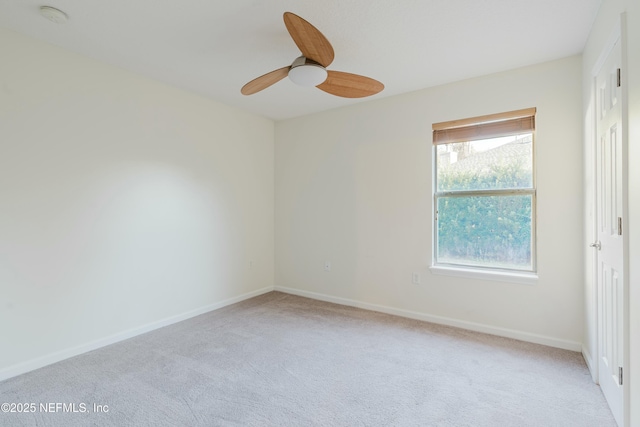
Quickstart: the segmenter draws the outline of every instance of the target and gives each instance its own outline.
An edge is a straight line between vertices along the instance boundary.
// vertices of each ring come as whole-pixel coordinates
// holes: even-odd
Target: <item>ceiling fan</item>
[[[302,18],[290,12],[285,12],[283,16],[285,25],[293,40],[303,55],[294,60],[291,65],[267,73],[249,82],[242,87],[241,91],[242,95],[251,95],[269,87],[288,76],[293,82],[302,86],[314,86],[327,93],[346,98],[359,98],[373,95],[383,90],[385,86],[376,80],[360,75],[325,69],[333,62],[334,54],[332,46],[323,34],[311,24]]]

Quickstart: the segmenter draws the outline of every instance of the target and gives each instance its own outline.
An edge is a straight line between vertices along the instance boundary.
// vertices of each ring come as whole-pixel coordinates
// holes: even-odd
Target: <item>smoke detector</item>
[[[60,10],[56,8],[49,6],[41,6],[40,11],[41,15],[50,21],[59,24],[65,23],[68,19],[67,14]]]

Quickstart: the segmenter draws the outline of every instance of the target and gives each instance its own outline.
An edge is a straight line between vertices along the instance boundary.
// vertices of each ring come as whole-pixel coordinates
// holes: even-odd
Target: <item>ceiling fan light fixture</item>
[[[325,69],[333,62],[334,56],[333,48],[327,39],[318,29],[302,18],[290,12],[285,12],[283,17],[286,28],[302,55],[295,59],[291,65],[277,69],[256,78],[245,84],[240,91],[243,95],[252,95],[269,87],[288,76],[292,82],[300,86],[315,87],[329,94],[345,98],[360,98],[375,95],[384,89],[384,85],[376,80],[361,75]]]
[[[324,82],[328,75],[327,70],[321,65],[304,57],[299,57],[294,61],[288,74],[289,78],[295,83],[301,86],[308,87],[314,87]]]

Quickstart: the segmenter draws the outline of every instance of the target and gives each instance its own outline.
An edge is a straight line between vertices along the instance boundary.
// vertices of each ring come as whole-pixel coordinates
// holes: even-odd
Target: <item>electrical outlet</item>
[[[329,261],[325,261],[324,264],[324,270],[325,272],[329,272],[331,269],[331,262]]]
[[[412,283],[417,285],[421,284],[421,278],[419,273],[417,272],[413,272],[412,277]]]

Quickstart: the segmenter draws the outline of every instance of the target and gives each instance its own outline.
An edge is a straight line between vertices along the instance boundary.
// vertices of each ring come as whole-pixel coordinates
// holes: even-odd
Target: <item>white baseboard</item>
[[[186,320],[190,318],[216,310],[229,305],[273,291],[274,287],[270,286],[202,307],[177,315],[176,315],[127,330],[68,349],[63,350],[5,368],[0,371],[0,381],[26,373],[63,360],[121,341],[149,332],[156,329]]]
[[[134,337],[211,311],[276,290],[282,292],[323,301],[370,310],[433,323],[457,327],[474,331],[575,351],[582,353],[593,378],[594,375],[593,361],[587,349],[580,343],[514,330],[465,321],[369,303],[307,291],[291,288],[278,286],[267,287],[231,298],[177,315],[134,328],[71,348],[53,353],[8,367],[0,370],[0,381],[8,379],[87,352]]]
[[[463,329],[534,343],[578,352],[582,351],[583,347],[581,343],[515,330],[466,321],[391,307],[363,302],[355,300],[307,291],[287,287],[275,286],[275,290],[282,292],[328,302],[370,310],[433,323],[456,327]]]
[[[595,362],[587,348],[583,345],[581,351],[584,359],[591,375],[593,381],[597,384],[598,382],[598,377],[597,366],[593,363]]]

